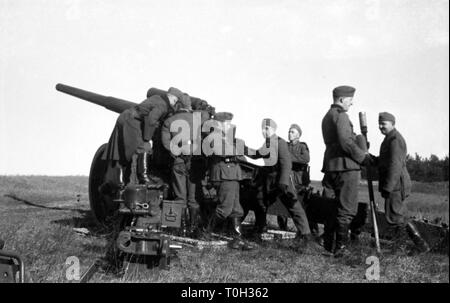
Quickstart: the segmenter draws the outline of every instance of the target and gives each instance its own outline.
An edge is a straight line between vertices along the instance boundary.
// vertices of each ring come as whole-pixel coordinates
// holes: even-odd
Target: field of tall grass
[[[89,210],[87,187],[87,177],[79,176],[58,177],[38,176],[0,176],[0,238],[6,241],[5,249],[19,253],[23,256],[26,267],[26,282],[67,282],[66,271],[70,265],[66,263],[68,257],[75,256],[80,260],[81,272],[85,271],[95,260],[106,256],[113,233],[109,227],[96,225]],[[151,270],[136,272],[119,273],[111,266],[105,266],[92,278],[92,282],[255,282],[370,282],[364,277],[367,269],[366,258],[374,254],[369,235],[364,235],[360,244],[352,247],[352,255],[339,259],[324,256],[321,247],[311,247],[304,251],[299,249],[293,240],[271,241],[256,243],[258,249],[248,252],[231,250],[227,248],[209,249],[198,249],[186,247],[178,251],[172,262],[170,270]],[[383,244],[383,253],[380,259],[380,282],[449,282],[449,262],[448,255],[433,253],[420,255],[410,254],[412,242],[403,245]],[[448,183],[430,184],[415,184],[407,205],[409,214],[448,222]],[[72,229],[82,227],[89,229],[89,234],[85,235],[77,233]],[[367,199],[367,188],[362,184],[360,199]],[[320,191],[320,182],[312,183]],[[276,220],[272,216],[269,221],[274,224]]]

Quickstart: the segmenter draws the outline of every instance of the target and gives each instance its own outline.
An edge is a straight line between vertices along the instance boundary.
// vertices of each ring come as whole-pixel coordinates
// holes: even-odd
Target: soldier
[[[289,129],[288,138],[289,138],[288,147],[292,161],[292,170],[290,178],[294,184],[295,189],[297,193],[308,186],[310,182],[309,177],[308,164],[310,160],[309,149],[306,143],[299,140],[302,134],[301,128],[296,124],[292,124]],[[280,229],[287,230],[287,218],[282,216],[277,216],[277,219]],[[311,229],[311,223],[310,226]]]
[[[267,206],[274,202],[278,197],[287,209],[293,220],[298,232],[298,237],[306,246],[312,238],[307,218],[304,210],[297,198],[294,186],[290,179],[292,164],[291,158],[286,141],[276,135],[276,123],[271,119],[263,119],[262,124],[262,133],[266,141],[265,145],[256,151],[246,148],[246,155],[254,159],[263,158],[265,163],[264,170],[265,179],[263,187],[263,199],[258,199],[255,209],[255,223],[256,233],[260,234],[266,230],[266,218]]]
[[[188,230],[191,234],[195,232],[198,224],[199,210],[199,205],[196,199],[196,187],[191,178],[191,158],[194,153],[193,147],[194,137],[200,129],[194,131],[193,114],[191,108],[191,101],[189,95],[185,94],[181,96],[180,100],[177,104],[177,111],[170,117],[164,121],[161,132],[161,140],[165,149],[172,155],[173,161],[171,165],[171,185],[175,200],[180,200],[185,202],[189,213],[189,219]]]
[[[101,159],[110,161],[112,163],[118,163],[121,168],[128,168],[133,156],[137,154],[137,176],[140,183],[146,183],[150,181],[148,175],[148,162],[152,147],[151,141],[155,131],[158,126],[160,121],[164,119],[181,96],[182,92],[175,88],[171,87],[165,96],[154,95],[148,98],[138,105],[126,110],[119,115],[116,124],[109,140],[108,145]]]
[[[430,250],[426,242],[420,236],[416,228],[412,222],[406,222],[404,215],[405,211],[405,207],[404,200],[409,196],[411,189],[411,182],[409,174],[406,167],[407,147],[404,138],[395,127],[395,118],[392,114],[385,112],[379,113],[379,128],[381,132],[385,137],[380,147],[380,152],[379,157],[372,157],[372,159],[378,167],[379,179],[379,190],[382,196],[385,200],[385,216],[394,237],[400,236],[405,229],[421,252],[426,252]]]
[[[218,134],[211,149],[213,153],[210,159],[210,173],[209,178],[216,190],[218,199],[218,204],[209,226],[209,231],[213,230],[218,226],[222,225],[227,219],[231,221],[232,233],[234,240],[230,242],[230,247],[234,249],[240,249],[249,250],[254,248],[242,238],[241,223],[243,215],[243,210],[240,201],[240,182],[242,179],[242,172],[239,163],[239,159],[243,160],[243,153],[238,154],[239,146],[238,140],[234,136],[235,127],[230,123],[233,117],[232,113],[222,112],[214,115],[214,120],[218,121],[217,130],[212,134]],[[245,145],[242,142],[241,147]]]
[[[309,148],[305,142],[300,142],[300,138],[302,134],[301,128],[296,124],[292,124],[290,127],[288,137],[289,137],[288,148],[291,156],[292,162],[292,178],[295,186],[298,191],[309,185],[310,181],[309,182],[308,170],[310,158]]]
[[[346,113],[352,105],[355,88],[348,86],[340,86],[333,89],[333,103],[322,121],[322,131],[324,142],[326,146],[323,163],[322,172],[325,174],[322,183],[325,193],[333,193],[336,200],[336,208],[331,211],[331,214],[325,223],[324,234],[324,247],[328,252],[332,252],[333,241],[336,233],[336,240],[334,254],[335,257],[339,257],[346,253],[346,247],[348,240],[349,225],[357,212],[358,202],[358,187],[360,179],[360,175],[361,165],[366,161],[370,161],[370,155],[357,145],[356,136],[353,131],[353,126]]]

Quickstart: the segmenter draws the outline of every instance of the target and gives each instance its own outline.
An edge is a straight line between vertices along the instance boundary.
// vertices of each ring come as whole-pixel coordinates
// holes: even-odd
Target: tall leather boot
[[[137,163],[137,177],[140,184],[146,184],[151,182],[151,181],[148,175],[149,171],[150,158],[150,154],[146,152],[144,152],[138,154]]]
[[[277,222],[280,229],[280,230],[287,231],[288,231],[288,218],[283,216],[277,216]]]
[[[261,234],[267,231],[266,214],[264,211],[256,211],[255,214],[255,223],[254,232],[257,234]]]
[[[334,253],[334,257],[338,258],[343,256],[349,253],[347,248],[349,235],[348,236],[349,230],[349,225],[347,224],[338,224],[336,234],[336,245]]]
[[[326,218],[324,226],[323,241],[323,246],[326,251],[326,254],[329,255],[333,253],[333,248],[335,239],[336,229],[336,222],[335,217],[330,216]]]
[[[415,226],[413,222],[408,222],[406,225],[406,230],[410,238],[411,238],[419,252],[424,253],[429,252],[431,249],[428,244],[422,237],[416,226]]]
[[[232,230],[233,240],[229,242],[229,247],[233,249],[251,250],[255,248],[242,238],[241,223],[241,218],[237,217],[233,217],[230,219],[232,223]]]
[[[351,244],[356,245],[360,243],[360,242],[359,238],[363,228],[366,223],[368,214],[368,204],[363,203],[359,203],[357,213],[350,224],[349,228],[350,230],[350,238]]]
[[[223,224],[225,220],[219,217],[218,217],[216,213],[214,213],[207,226],[206,231],[209,234],[213,233],[217,231],[219,227],[223,226]]]
[[[332,254],[333,252],[333,247],[335,235],[335,232],[333,231],[328,231],[330,232],[325,231],[322,236],[323,238],[323,246],[326,251],[328,254]]]
[[[191,208],[193,207],[189,208],[189,217],[188,234],[192,237],[196,238],[198,235],[199,227],[199,223],[200,209],[198,208]]]
[[[104,195],[112,197],[114,199],[120,199],[120,192],[124,187],[126,183],[125,181],[124,170],[120,164],[116,164],[116,165],[109,163],[108,168],[107,175],[105,176],[105,180],[98,188],[98,192]]]

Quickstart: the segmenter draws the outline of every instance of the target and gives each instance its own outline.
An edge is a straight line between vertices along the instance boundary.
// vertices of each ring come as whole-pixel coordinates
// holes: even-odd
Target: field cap
[[[350,86],[340,86],[333,89],[333,97],[353,97],[356,89]]]

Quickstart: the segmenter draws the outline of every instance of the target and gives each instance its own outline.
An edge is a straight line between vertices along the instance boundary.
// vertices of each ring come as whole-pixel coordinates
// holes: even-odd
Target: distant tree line
[[[426,182],[449,181],[449,157],[447,154],[443,159],[439,159],[437,156],[432,154],[429,158],[422,158],[416,153],[414,157],[407,155],[407,162],[406,162],[408,171],[412,180]]]
[[[429,158],[424,157],[424,158],[420,156],[416,153],[414,157],[408,154],[406,163],[408,171],[412,180],[416,181],[425,182],[430,182],[449,181],[449,156],[447,155],[442,159],[440,159],[435,155],[432,154]],[[372,180],[378,180],[378,174],[375,168],[372,172]],[[362,171],[362,178],[366,180],[366,172],[364,168]]]

